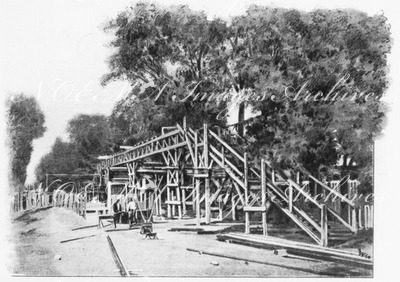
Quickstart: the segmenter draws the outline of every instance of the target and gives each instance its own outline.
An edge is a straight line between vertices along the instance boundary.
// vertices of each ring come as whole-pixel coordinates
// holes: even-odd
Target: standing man
[[[132,198],[129,198],[128,209],[128,220],[129,226],[130,228],[134,219],[135,224],[137,222],[136,215],[137,206],[135,202]]]
[[[120,200],[118,199],[113,205],[114,218],[113,222],[114,220],[114,226],[116,229],[116,222],[120,223],[122,208],[121,203],[120,205]]]

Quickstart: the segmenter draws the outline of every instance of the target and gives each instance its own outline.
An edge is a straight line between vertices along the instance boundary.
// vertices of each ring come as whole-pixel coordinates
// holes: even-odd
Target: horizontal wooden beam
[[[245,211],[254,212],[258,211],[260,212],[264,212],[266,211],[266,207],[264,206],[244,206],[243,209]]]
[[[126,167],[110,167],[109,169],[112,171],[126,171],[129,169]]]
[[[166,204],[179,205],[183,202],[180,201],[170,201],[172,200],[168,201],[169,200],[165,201]]]
[[[211,176],[208,174],[194,174],[194,177],[199,178],[207,178]]]
[[[149,169],[148,169],[139,169],[138,168],[137,173],[152,173],[161,174],[165,174],[167,173],[166,170]]]

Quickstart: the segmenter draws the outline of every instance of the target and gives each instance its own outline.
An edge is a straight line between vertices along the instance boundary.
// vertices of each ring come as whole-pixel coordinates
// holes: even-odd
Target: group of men
[[[128,207],[127,205],[128,215],[128,219],[129,227],[132,227],[133,222],[137,223],[137,218],[136,214],[137,210],[137,205],[135,201],[131,198],[129,198]],[[119,199],[113,204],[114,222],[114,226],[116,229],[116,222],[121,223],[121,217],[122,213],[123,213],[121,204]]]

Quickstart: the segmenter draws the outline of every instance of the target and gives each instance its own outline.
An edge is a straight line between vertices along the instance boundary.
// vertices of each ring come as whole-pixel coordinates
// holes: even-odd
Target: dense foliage
[[[387,55],[390,51],[391,43],[389,27],[383,14],[371,17],[363,13],[351,10],[318,10],[308,13],[291,10],[273,9],[253,6],[246,15],[236,18],[241,27],[249,31],[249,39],[255,59],[251,64],[259,64],[258,70],[252,75],[256,78],[257,91],[275,96],[274,100],[269,99],[251,104],[262,113],[248,126],[248,134],[256,139],[255,149],[270,156],[283,166],[289,166],[307,170],[315,174],[329,176],[351,172],[367,185],[371,185],[372,167],[372,153],[374,140],[381,132],[385,116],[385,108],[380,99],[388,87],[387,72]],[[339,156],[344,156],[344,165],[339,172],[335,169]],[[356,169],[345,166],[350,160],[356,164]]]
[[[37,181],[45,183],[46,174],[75,174],[75,176],[51,176],[49,180],[60,179],[65,182],[73,180],[81,182],[88,179],[87,175],[93,174],[96,170],[97,158],[101,155],[107,155],[111,153],[111,147],[113,135],[106,117],[102,115],[87,115],[81,114],[70,120],[67,127],[67,131],[69,135],[69,140],[65,142],[57,138],[51,149],[50,153],[44,155],[36,169],[36,175]]]
[[[30,161],[32,152],[33,151],[32,142],[43,135],[46,129],[44,125],[45,121],[45,118],[35,98],[27,96],[23,94],[17,94],[9,97],[7,101],[7,121],[8,143],[10,147],[10,183],[14,189],[20,189],[24,185],[27,175],[27,167]]]

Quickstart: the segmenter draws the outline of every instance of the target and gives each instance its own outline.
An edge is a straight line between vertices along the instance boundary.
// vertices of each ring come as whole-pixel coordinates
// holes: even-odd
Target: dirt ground
[[[161,219],[153,224],[153,229],[157,234],[158,240],[150,240],[140,233],[140,226],[129,230],[126,224],[118,224],[116,232],[110,222],[104,220],[105,228],[92,227],[73,231],[74,228],[96,224],[98,216],[89,213],[86,220],[69,210],[61,208],[51,208],[45,210],[28,213],[12,222],[12,236],[8,239],[14,247],[14,252],[10,258],[9,269],[14,276],[120,276],[119,270],[115,262],[107,240],[107,234],[111,238],[120,257],[131,276],[146,277],[305,277],[372,277],[372,271],[356,267],[351,267],[339,263],[293,258],[286,258],[280,255],[276,255],[273,250],[267,250],[217,241],[216,234],[200,235],[195,232],[172,232],[167,230],[178,227],[195,228],[195,219],[169,220]],[[239,257],[245,260],[235,260],[188,251],[187,248]],[[202,228],[208,230],[220,230],[233,224],[227,223],[220,223]],[[60,243],[62,241],[80,237],[88,237],[83,239]],[[250,262],[252,260],[262,261],[266,264]]]

